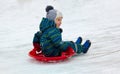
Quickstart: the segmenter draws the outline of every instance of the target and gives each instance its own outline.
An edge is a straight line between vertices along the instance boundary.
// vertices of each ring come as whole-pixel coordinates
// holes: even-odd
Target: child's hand
[[[33,43],[33,45],[37,52],[40,52],[41,48],[40,49],[40,44],[38,43]]]

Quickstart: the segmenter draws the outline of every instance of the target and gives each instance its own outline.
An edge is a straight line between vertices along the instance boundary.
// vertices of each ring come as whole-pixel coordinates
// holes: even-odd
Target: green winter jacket
[[[40,43],[42,50],[43,54],[46,56],[59,56],[61,52],[66,51],[66,50],[69,46],[72,47],[75,51],[75,44],[73,42],[69,41],[66,42],[62,41],[62,39],[61,32],[59,28],[56,28],[55,22],[46,18],[43,18],[41,22],[39,27],[42,34],[40,38]]]

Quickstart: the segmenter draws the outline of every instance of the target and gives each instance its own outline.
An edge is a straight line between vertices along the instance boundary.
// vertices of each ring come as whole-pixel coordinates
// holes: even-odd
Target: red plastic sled
[[[62,52],[61,56],[51,57],[45,57],[42,53],[42,52],[37,54],[36,51],[36,49],[35,48],[29,52],[29,56],[43,62],[53,62],[62,61],[71,57],[75,54],[74,50],[70,47],[67,47],[69,48],[65,51],[67,52]]]

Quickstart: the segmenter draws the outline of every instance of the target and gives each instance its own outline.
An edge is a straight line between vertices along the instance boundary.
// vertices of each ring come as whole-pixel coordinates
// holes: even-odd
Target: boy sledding
[[[47,6],[46,9],[46,13],[47,11],[46,17],[42,19],[42,20],[39,27],[40,30],[36,33],[35,34],[33,39],[33,43],[34,49],[30,52],[33,53],[35,56],[35,53],[37,57],[38,55],[36,54],[44,55],[41,57],[46,57],[50,58],[57,57],[55,58],[63,56],[63,51],[65,55],[66,54],[70,54],[68,55],[72,54],[71,55],[70,57],[74,55],[74,54],[87,53],[88,49],[90,48],[91,44],[90,40],[86,40],[86,41],[82,46],[81,42],[82,44],[82,39],[81,37],[77,37],[79,38],[75,41],[77,42],[69,41],[63,41],[62,38],[62,34],[61,36],[62,30],[60,27],[62,22],[63,16],[61,12],[57,10],[56,10],[51,6]],[[32,55],[31,53],[30,55]]]

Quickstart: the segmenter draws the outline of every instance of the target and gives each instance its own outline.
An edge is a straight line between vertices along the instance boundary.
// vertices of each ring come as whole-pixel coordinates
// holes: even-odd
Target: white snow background
[[[120,0],[0,0],[0,74],[120,74]],[[84,55],[82,55],[76,56],[68,60],[62,62],[54,63],[43,63],[39,62],[28,56],[28,52],[33,48],[32,43],[33,36],[35,32],[39,30],[39,24],[42,18],[46,16],[45,7],[48,5],[53,5],[55,9],[57,9],[62,12],[64,17],[63,20],[61,28],[63,28],[63,40],[75,41],[79,35],[80,36],[83,37],[83,42],[84,44],[85,40],[90,39],[92,43],[91,47],[88,53]]]

